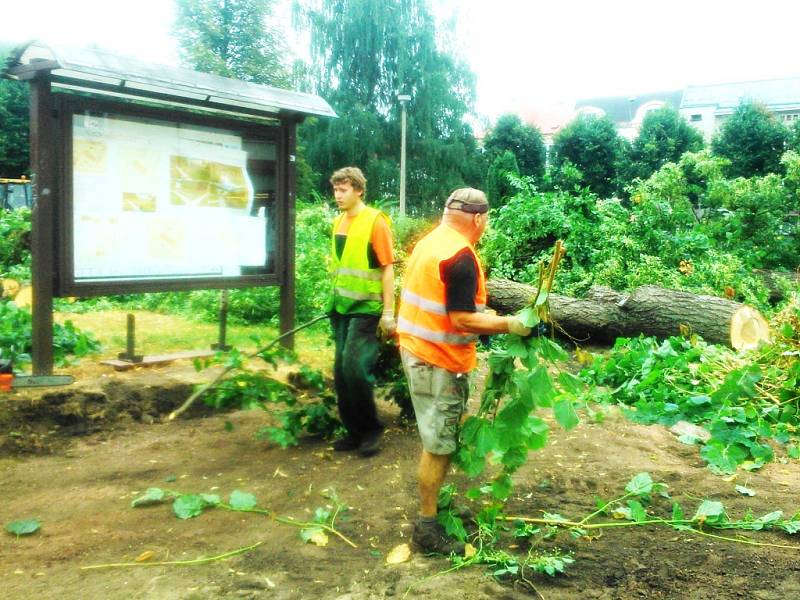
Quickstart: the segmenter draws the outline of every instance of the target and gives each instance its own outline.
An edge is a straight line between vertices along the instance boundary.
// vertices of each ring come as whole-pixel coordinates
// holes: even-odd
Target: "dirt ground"
[[[54,430],[35,454],[6,454],[0,458],[0,523],[27,518],[40,519],[43,529],[31,536],[18,538],[4,533],[0,539],[0,597],[7,599],[296,599],[366,600],[383,598],[544,599],[784,600],[800,597],[800,539],[773,533],[748,534],[747,540],[797,546],[798,550],[744,545],[653,527],[610,530],[592,541],[561,535],[555,545],[573,553],[576,562],[561,577],[534,576],[536,592],[493,580],[481,566],[436,576],[450,566],[446,560],[414,554],[408,562],[387,567],[386,553],[409,539],[416,508],[415,475],[418,445],[416,429],[400,426],[397,407],[383,401],[379,407],[388,426],[383,452],[369,459],[333,452],[326,442],[306,437],[299,447],[284,450],[253,435],[269,418],[262,410],[201,416],[168,423],[146,412],[116,420],[114,425]],[[585,422],[569,433],[553,427],[550,444],[518,472],[510,513],[535,517],[546,511],[579,518],[594,510],[595,494],[607,499],[618,495],[632,476],[644,470],[668,484],[670,493],[690,514],[703,498],[721,500],[733,517],[751,509],[756,516],[778,509],[792,515],[799,507],[800,468],[797,463],[772,464],[755,473],[740,472],[734,481],[714,476],[704,467],[695,447],[683,445],[664,428],[633,425],[612,411],[602,423]],[[327,502],[320,492],[331,487],[350,508],[339,526],[358,547],[352,548],[333,536],[325,548],[303,543],[297,529],[262,515],[210,510],[186,522],[173,517],[169,504],[133,509],[129,502],[150,487],[218,494],[224,498],[235,489],[253,493],[275,515],[306,519]],[[256,549],[226,560],[193,566],[146,566],[83,570],[85,566],[132,561],[149,550],[157,561],[186,560],[228,552],[259,542]],[[756,490],[756,497],[744,497],[734,490],[736,483]],[[112,387],[136,384],[138,373],[113,382]],[[15,402],[6,394],[0,404]]]

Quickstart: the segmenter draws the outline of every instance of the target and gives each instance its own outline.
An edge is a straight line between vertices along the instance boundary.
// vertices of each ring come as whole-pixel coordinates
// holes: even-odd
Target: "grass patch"
[[[147,355],[153,355],[192,350],[207,349],[218,340],[218,324],[197,322],[178,315],[154,313],[146,311],[106,310],[81,314],[71,313],[55,313],[55,319],[60,322],[70,320],[79,328],[93,333],[102,344],[101,356],[106,357],[115,356],[126,349],[126,315],[130,312],[136,316],[136,352]],[[296,334],[295,347],[301,362],[317,369],[330,369],[333,357],[333,350],[330,341],[330,328],[326,320]],[[257,336],[263,346],[279,334],[277,328],[270,326],[248,325],[228,325],[226,343],[246,352],[257,349],[251,336]]]

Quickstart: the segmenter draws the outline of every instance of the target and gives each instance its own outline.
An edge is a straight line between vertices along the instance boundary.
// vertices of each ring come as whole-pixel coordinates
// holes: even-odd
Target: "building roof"
[[[627,96],[621,96],[603,97],[578,100],[575,104],[575,111],[579,112],[581,108],[587,108],[592,107],[601,109],[614,123],[626,123],[632,121],[636,115],[639,108],[653,101],[660,101],[672,106],[676,109],[681,108],[681,98],[684,93],[680,90],[674,91],[656,92]]]
[[[325,100],[317,96],[180,68],[150,63],[97,48],[79,48],[49,45],[41,41],[32,41],[16,48],[10,55],[5,69],[0,75],[16,79],[29,79],[41,72],[49,72],[54,87],[88,92],[102,95],[143,99],[169,104],[235,114],[254,115],[276,118],[292,115],[300,116],[313,115],[336,117],[335,113]]]
[[[544,136],[552,136],[573,118],[573,111],[572,104],[562,103],[544,106],[534,107],[529,107],[519,111],[520,118],[525,123],[534,125],[541,131]]]
[[[767,80],[727,83],[712,85],[691,85],[687,86],[680,108],[692,108],[706,106],[714,106],[718,109],[725,109],[734,110],[744,98],[761,102],[773,109],[778,109],[782,106],[791,107],[800,105],[800,78],[786,78]]]

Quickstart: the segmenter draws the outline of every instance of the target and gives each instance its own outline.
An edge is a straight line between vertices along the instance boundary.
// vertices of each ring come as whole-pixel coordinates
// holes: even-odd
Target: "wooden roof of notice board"
[[[85,92],[98,95],[149,101],[185,109],[199,109],[226,114],[256,116],[276,119],[294,117],[300,119],[309,116],[337,117],[336,113],[325,100],[318,96],[224,77],[182,68],[151,63],[98,48],[79,48],[47,44],[41,41],[32,41],[17,47],[11,54],[1,75],[13,79],[30,79],[43,72],[49,72],[53,88]]]

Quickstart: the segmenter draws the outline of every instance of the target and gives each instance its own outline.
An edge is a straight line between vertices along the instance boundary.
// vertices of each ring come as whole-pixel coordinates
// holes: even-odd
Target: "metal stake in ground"
[[[235,365],[227,367],[211,381],[200,388],[193,394],[177,409],[168,415],[167,420],[171,421],[184,412],[201,396],[216,385],[232,370],[236,369]],[[268,344],[245,357],[247,359],[253,358],[258,355],[268,350],[282,339],[310,326],[315,323],[329,316],[327,314],[323,314],[282,334],[275,338]]]

